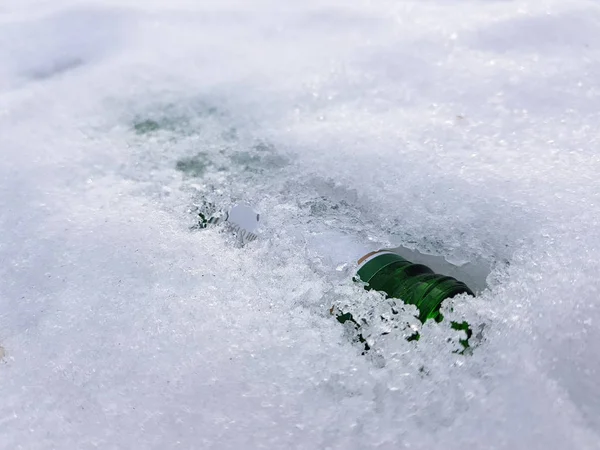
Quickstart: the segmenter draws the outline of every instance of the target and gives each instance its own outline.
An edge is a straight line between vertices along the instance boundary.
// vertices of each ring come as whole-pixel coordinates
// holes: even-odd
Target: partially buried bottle
[[[402,299],[405,303],[415,305],[419,311],[419,320],[424,323],[428,319],[433,319],[439,322],[442,318],[439,309],[444,300],[463,293],[474,296],[473,292],[462,282],[448,276],[436,274],[427,266],[410,262],[394,252],[383,250],[379,250],[366,255],[358,261],[359,267],[356,274],[363,282],[367,283],[367,288],[384,292],[390,297]]]
[[[365,289],[379,291],[385,293],[388,297],[400,299],[405,303],[415,305],[419,312],[419,320],[424,324],[429,318],[439,323],[444,319],[440,310],[443,301],[460,294],[475,295],[466,284],[452,277],[437,274],[425,265],[412,263],[393,251],[385,250],[379,250],[367,254],[358,260],[357,281],[365,282]],[[464,331],[467,339],[458,339],[463,348],[462,353],[469,348],[469,340],[473,333],[467,321],[459,322],[451,321],[451,329]],[[365,347],[366,352],[370,347],[360,332],[360,324],[354,319],[350,313],[339,312],[336,316],[338,321],[342,323],[350,321],[359,330],[358,339]],[[407,340],[419,340],[420,334],[414,333]]]
[[[392,250],[380,250],[370,252],[358,260],[357,279],[365,283],[365,289],[381,291],[391,298],[401,299],[404,303],[415,305],[419,312],[418,318],[423,323],[430,319],[440,323],[443,319],[440,309],[443,301],[460,294],[475,295],[466,284],[452,277],[437,274],[425,265],[411,262]],[[326,256],[331,264],[337,264],[354,259],[368,250],[368,244],[341,232],[329,231],[305,235],[301,235],[307,246],[322,256]],[[209,219],[199,211],[200,222],[196,228],[204,228],[210,224],[216,224],[222,221],[228,223],[230,229],[236,232],[240,246],[255,239],[260,217],[249,205],[237,204],[222,217],[213,215]],[[358,339],[369,351],[369,346],[361,332],[361,326],[349,312],[336,311],[335,316],[340,323],[351,322],[358,332]],[[451,321],[450,326],[456,330],[463,330],[466,334],[466,339],[460,339],[464,352],[468,347],[472,332],[468,323]],[[416,341],[420,336],[417,332],[407,338]],[[332,315],[336,308],[331,308]]]

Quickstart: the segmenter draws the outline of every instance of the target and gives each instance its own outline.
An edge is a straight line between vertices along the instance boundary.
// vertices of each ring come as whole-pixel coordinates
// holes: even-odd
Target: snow
[[[600,449],[600,285],[598,101],[600,5],[588,0],[442,1],[164,1],[6,0],[0,6],[0,204],[0,449],[133,448],[529,449]],[[354,262],[346,260],[367,248],[396,248],[470,279],[479,297],[458,297],[446,306],[445,317],[469,321],[482,335],[471,356],[454,353],[457,339],[447,322],[424,324],[419,342],[404,339],[415,324],[414,309],[397,304],[398,318],[390,318],[390,302],[352,282]],[[199,212],[220,214],[235,204],[252,205],[260,215],[259,238],[242,246],[223,224],[194,230]],[[336,306],[368,320],[363,332],[373,346],[367,355],[329,311]]]

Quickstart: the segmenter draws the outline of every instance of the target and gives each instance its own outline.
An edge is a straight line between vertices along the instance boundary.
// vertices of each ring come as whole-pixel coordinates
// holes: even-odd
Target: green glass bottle
[[[359,267],[357,274],[358,278],[367,284],[366,289],[381,291],[393,298],[398,298],[409,304],[415,305],[419,311],[419,318],[422,323],[431,318],[438,322],[443,319],[439,310],[444,300],[464,293],[474,296],[473,292],[462,282],[451,277],[436,274],[425,265],[412,263],[394,252],[382,250],[367,254],[358,261]]]
[[[357,277],[366,284],[364,289],[384,292],[388,297],[401,299],[405,303],[415,305],[419,312],[419,319],[423,324],[427,319],[432,319],[439,323],[444,319],[439,310],[443,301],[463,293],[474,296],[473,292],[462,282],[448,276],[436,274],[425,265],[412,263],[396,253],[386,250],[379,250],[366,255],[358,261]],[[364,354],[371,348],[360,331],[361,326],[350,313],[339,312],[336,316],[337,320],[343,324],[349,322],[353,324],[357,333],[357,339],[364,347]],[[450,323],[452,329],[465,331],[467,338],[458,340],[464,349],[458,353],[464,354],[469,347],[469,340],[473,334],[468,322],[454,322]],[[410,341],[420,339],[419,332],[406,338]]]

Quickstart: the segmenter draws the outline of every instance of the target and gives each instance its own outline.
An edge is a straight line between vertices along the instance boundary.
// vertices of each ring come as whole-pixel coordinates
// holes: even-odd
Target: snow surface
[[[332,0],[274,1],[3,0],[0,4],[0,299],[0,447],[4,449],[326,448],[337,449],[600,449],[600,237],[600,159],[599,155],[600,3],[585,0],[463,1]],[[327,241],[330,232],[342,237],[339,242],[373,243],[372,248],[398,246],[443,258],[485,279],[478,299],[456,298],[446,316],[466,319],[479,330],[481,341],[469,357],[453,353],[456,342],[446,322],[424,325],[421,341],[406,342],[403,328],[389,328],[389,302],[351,282],[352,262],[343,265],[309,241]],[[238,202],[254,205],[261,214],[260,238],[242,248],[223,226],[194,229],[196,211],[223,211]],[[333,305],[368,320],[363,330],[374,347],[367,356],[329,312]],[[400,307],[401,321],[414,322],[413,309]]]

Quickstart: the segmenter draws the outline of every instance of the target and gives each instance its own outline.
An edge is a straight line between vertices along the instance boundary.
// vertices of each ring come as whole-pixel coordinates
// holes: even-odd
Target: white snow
[[[600,4],[589,0],[442,1],[334,0],[275,1],[3,0],[0,9],[0,449],[322,448],[339,449],[600,449],[600,177],[599,137]],[[404,340],[414,323],[414,308],[397,305],[399,317],[391,318],[389,302],[351,282],[354,261],[342,261],[371,244],[373,249],[398,246],[455,264],[478,284],[478,298],[458,297],[445,310],[446,317],[469,321],[483,334],[471,356],[455,354],[456,338],[447,322],[425,324],[419,342]],[[259,238],[242,247],[223,225],[193,231],[195,209],[219,213],[240,202],[260,212]],[[373,347],[367,356],[329,312],[334,305],[369,321],[363,330]]]

